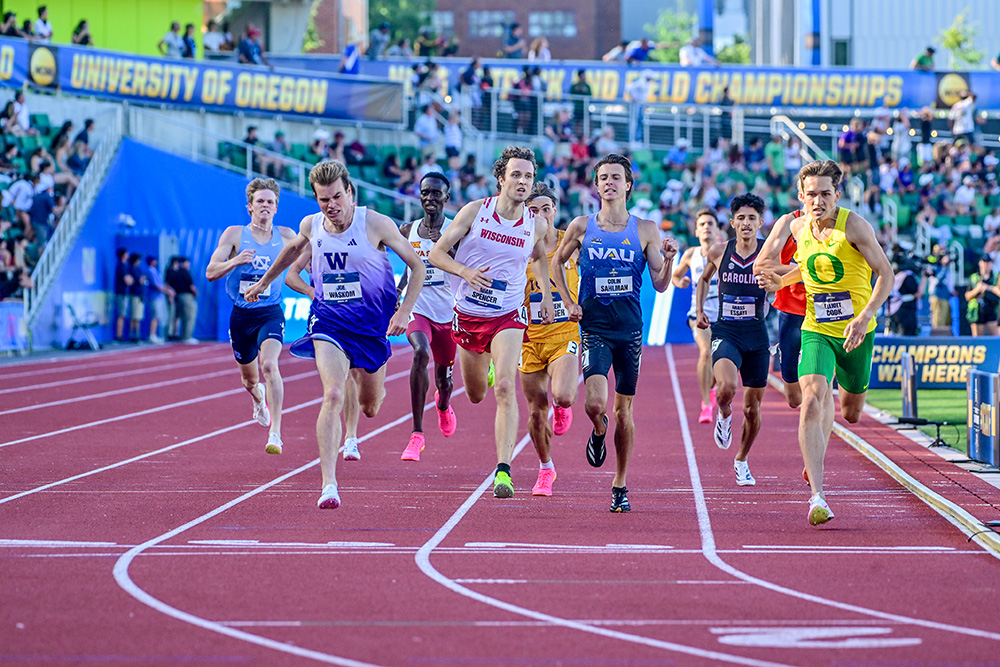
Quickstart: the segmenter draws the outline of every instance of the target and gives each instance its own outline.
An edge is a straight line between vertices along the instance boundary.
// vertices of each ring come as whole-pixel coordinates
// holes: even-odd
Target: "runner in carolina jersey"
[[[532,490],[533,495],[552,496],[552,486],[556,473],[550,454],[552,435],[564,435],[572,422],[572,406],[576,399],[578,386],[580,337],[579,324],[569,320],[569,314],[552,281],[543,285],[536,279],[530,265],[527,271],[527,296],[524,302],[529,323],[522,346],[519,366],[522,386],[529,409],[528,430],[540,462],[538,478]],[[530,211],[546,220],[548,227],[545,242],[547,261],[551,261],[565,233],[554,226],[558,208],[558,197],[545,183],[535,183],[527,203]],[[571,258],[564,268],[566,272],[570,298],[574,300],[578,298],[579,277],[575,259]],[[551,292],[554,305],[554,321],[549,324],[542,324],[539,311],[543,292]],[[548,388],[550,377],[554,416],[552,428],[548,423],[549,395]]]
[[[290,228],[273,224],[278,205],[280,190],[275,180],[258,178],[250,182],[246,189],[249,225],[227,227],[206,268],[206,277],[211,281],[226,277],[226,292],[233,303],[230,319],[229,335],[244,387],[252,395],[253,415],[258,423],[269,428],[265,453],[278,454],[282,453],[281,414],[283,398],[283,385],[278,366],[283,340],[285,319],[281,305],[281,290],[279,285],[264,293],[261,299],[252,303],[243,298],[247,289],[259,280],[274,262],[285,245],[296,235]]]
[[[837,376],[842,416],[850,423],[859,422],[870,377],[876,314],[892,290],[894,278],[890,264],[869,223],[855,213],[837,207],[843,173],[834,161],[809,163],[800,170],[798,180],[799,198],[804,204],[804,214],[791,220],[787,230],[773,230],[761,252],[764,261],[776,261],[789,235],[793,235],[797,241],[796,267],[782,277],[774,270],[761,270],[759,280],[770,291],[801,280],[805,283],[807,300],[799,368],[803,399],[800,415],[799,439],[811,492],[808,518],[811,525],[820,525],[834,517],[823,495],[823,463],[834,419],[832,379]],[[873,288],[870,279],[873,271],[877,277]]]
[[[691,286],[691,303],[688,314],[688,323],[699,351],[697,366],[698,381],[701,394],[701,406],[699,416],[699,423],[711,423],[715,396],[712,386],[714,382],[712,367],[711,328],[702,329],[697,326],[696,287],[704,270],[707,254],[712,245],[718,241],[720,232],[718,219],[714,210],[706,207],[698,210],[695,216],[695,231],[699,244],[684,251],[672,275],[672,284],[681,290]],[[717,320],[718,308],[718,279],[713,277],[704,304],[704,308],[710,322]],[[690,268],[690,278],[687,274]]]
[[[486,396],[488,367],[492,356],[495,366],[495,394],[497,401],[495,431],[498,462],[494,480],[494,498],[510,498],[513,494],[510,467],[518,429],[518,409],[515,393],[517,366],[523,333],[527,326],[521,317],[529,259],[537,277],[545,284],[549,279],[544,247],[547,223],[530,212],[523,204],[530,194],[536,171],[534,153],[528,148],[511,146],[506,148],[493,166],[498,185],[498,196],[471,202],[462,208],[431,251],[430,260],[433,265],[451,274],[455,297],[454,337],[460,348],[461,369],[468,397],[474,403],[481,402]],[[552,318],[552,295],[544,292],[541,305],[541,320],[547,324]],[[460,243],[454,259],[448,253],[449,249]]]
[[[747,457],[760,429],[760,409],[766,386],[770,360],[768,334],[765,320],[767,308],[766,294],[752,273],[753,263],[763,244],[757,237],[765,207],[763,199],[753,193],[744,193],[733,198],[730,205],[732,216],[730,223],[736,233],[736,238],[712,246],[706,259],[706,267],[697,287],[698,327],[708,327],[709,321],[704,309],[709,282],[715,273],[719,273],[718,318],[712,326],[713,371],[716,382],[719,411],[714,432],[715,443],[722,449],[728,449],[732,441],[732,402],[736,394],[737,371],[742,379],[744,422],[741,431],[740,446],[734,461],[737,485],[752,486],[756,483],[749,470]]]
[[[413,429],[408,443],[401,456],[401,460],[418,461],[425,444],[423,425],[424,406],[429,385],[427,371],[429,359],[433,356],[435,367],[435,402],[438,415],[439,428],[445,437],[453,435],[457,427],[457,420],[450,402],[453,385],[452,375],[457,348],[450,328],[453,315],[453,293],[446,273],[430,264],[429,258],[431,250],[443,231],[452,221],[444,216],[444,207],[450,196],[450,185],[445,175],[438,172],[430,172],[420,179],[420,202],[425,216],[399,228],[424,263],[427,274],[407,327],[407,337],[414,351],[410,375],[410,388]],[[407,279],[405,273],[397,289],[401,295]]]

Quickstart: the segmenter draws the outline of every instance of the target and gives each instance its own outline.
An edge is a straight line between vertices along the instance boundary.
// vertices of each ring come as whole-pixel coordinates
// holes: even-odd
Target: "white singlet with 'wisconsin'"
[[[693,252],[690,260],[691,284],[692,294],[688,317],[692,318],[696,317],[696,300],[697,286],[704,272],[706,257],[702,254],[700,246]],[[718,291],[719,287],[718,272],[716,272],[711,279],[707,296],[703,305],[703,309],[710,322],[715,322],[718,318]]]
[[[500,218],[496,212],[497,197],[491,197],[484,200],[468,234],[460,243],[455,259],[462,264],[473,269],[490,267],[485,276],[493,282],[490,287],[474,289],[464,280],[456,275],[452,277],[455,310],[466,315],[488,318],[502,316],[518,310],[524,302],[527,279],[526,269],[533,249],[535,223],[534,216],[525,205],[521,219],[511,221]]]
[[[412,314],[419,314],[436,323],[450,323],[454,315],[453,306],[454,301],[452,289],[447,278],[447,273],[429,263],[429,254],[435,243],[418,235],[418,228],[424,219],[419,219],[412,222],[408,238],[414,251],[423,262],[426,269],[425,281],[412,310]],[[451,219],[445,218],[441,231],[443,232],[451,223]]]

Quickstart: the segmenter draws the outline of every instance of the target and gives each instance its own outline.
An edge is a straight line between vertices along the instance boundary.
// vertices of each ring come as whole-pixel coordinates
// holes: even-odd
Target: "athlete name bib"
[[[754,320],[756,317],[756,308],[755,298],[751,296],[739,296],[727,294],[722,294],[722,312],[721,316],[723,320],[738,321]]]
[[[633,277],[630,270],[625,270],[613,268],[600,268],[595,271],[595,295],[599,297],[617,297],[631,294],[633,290]]]
[[[345,272],[341,273],[323,273],[323,301],[340,304],[361,302],[363,298],[359,274],[358,272]]]
[[[246,272],[241,274],[239,285],[239,292],[240,296],[244,296],[247,290],[259,281],[263,276],[263,274],[257,274]],[[270,284],[258,295],[261,297],[270,297]]]
[[[559,296],[559,292],[552,292],[553,304],[553,323],[569,321],[568,312]],[[530,322],[533,324],[541,324],[541,309],[542,293],[532,293],[529,298],[530,312]]]
[[[836,292],[834,293],[823,293],[815,294],[813,298],[816,318],[817,323],[825,323],[845,321],[855,318],[850,292]]]
[[[482,307],[498,310],[502,308],[504,295],[507,285],[506,281],[493,279],[489,287],[483,287],[476,290],[466,297],[466,301]]]
[[[424,259],[423,261],[426,271],[424,283],[424,287],[430,287],[443,286],[445,283],[444,272],[430,263],[429,260]]]

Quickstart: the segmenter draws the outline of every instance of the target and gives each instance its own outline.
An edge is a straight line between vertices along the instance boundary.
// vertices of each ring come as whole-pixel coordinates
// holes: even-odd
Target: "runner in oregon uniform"
[[[812,493],[808,517],[811,524],[819,525],[834,517],[823,495],[823,463],[833,425],[834,409],[832,382],[835,374],[839,385],[841,414],[850,424],[859,422],[869,382],[877,311],[891,293],[894,277],[890,264],[869,223],[852,211],[837,207],[842,173],[837,163],[817,161],[803,167],[798,176],[799,196],[804,205],[804,215],[791,221],[788,232],[797,239],[796,268],[782,277],[772,270],[761,273],[760,280],[771,291],[800,280],[805,284],[807,299],[799,371],[803,400],[800,416],[799,440]],[[761,252],[772,260],[778,257],[788,236],[772,232]],[[873,270],[877,277],[873,288],[870,279]]]
[[[778,348],[780,368],[786,399],[790,407],[797,408],[801,405],[802,396],[798,373],[798,367],[801,344],[801,327],[804,320],[806,305],[805,285],[800,282],[781,288],[775,295],[773,306],[778,312]],[[793,219],[801,216],[802,210],[781,216],[772,227],[772,234],[787,235],[787,240],[781,250],[778,261],[766,260],[763,254],[759,254],[754,266],[755,275],[765,270],[779,271],[781,266],[787,270],[791,270],[796,247],[795,238],[788,233],[788,226]]]
[[[521,314],[527,280],[526,270],[530,260],[536,276],[545,284],[549,280],[544,247],[547,225],[544,219],[535,216],[523,205],[530,194],[536,170],[533,152],[528,147],[506,147],[493,167],[499,190],[497,196],[471,202],[462,208],[431,251],[430,260],[433,265],[453,275],[454,305],[453,335],[460,348],[461,368],[467,395],[473,403],[480,403],[486,396],[488,368],[492,357],[495,365],[494,393],[497,403],[495,433],[498,462],[494,480],[494,498],[510,498],[513,494],[510,467],[518,429],[518,408],[516,398],[516,374],[523,332],[528,327]],[[547,292],[542,295],[540,318],[543,323],[551,322],[553,297]],[[447,252],[460,242],[454,259]]]
[[[456,346],[451,329],[451,321],[454,313],[452,290],[444,272],[430,264],[429,257],[431,249],[451,220],[444,216],[444,207],[450,196],[450,186],[446,176],[438,172],[430,172],[420,179],[420,201],[425,217],[403,225],[400,229],[424,264],[426,271],[426,278],[407,327],[407,337],[414,351],[410,375],[410,389],[413,429],[408,443],[401,456],[401,460],[418,461],[425,444],[423,425],[424,406],[429,385],[427,373],[428,362],[433,355],[435,367],[435,398],[439,428],[445,437],[453,435],[457,427],[456,415],[450,403],[453,386],[452,378],[456,351]],[[396,291],[401,296],[405,287],[407,277],[405,273]]]
[[[261,299],[251,303],[244,298],[245,291],[260,278],[275,260],[287,241],[295,237],[294,231],[287,227],[275,227],[273,223],[281,190],[275,180],[258,178],[250,182],[246,189],[249,224],[242,226],[229,226],[223,233],[206,269],[206,276],[210,282],[227,276],[225,287],[233,306],[230,317],[229,335],[244,387],[250,392],[253,402],[253,415],[259,424],[270,428],[265,451],[270,454],[282,453],[281,420],[283,397],[283,385],[278,366],[278,359],[282,348],[285,320],[281,305],[281,287],[262,293]]]
[[[632,193],[633,181],[630,160],[618,154],[608,154],[596,162],[594,181],[602,204],[599,213],[575,218],[571,223],[551,263],[553,278],[560,295],[569,294],[563,265],[579,250],[580,283],[579,304],[571,299],[567,304],[570,320],[581,322],[582,362],[586,393],[586,411],[595,427],[587,443],[587,462],[599,468],[606,458],[608,371],[615,367],[615,395],[614,399],[616,471],[612,484],[611,512],[628,512],[631,508],[627,495],[626,476],[634,438],[633,404],[642,353],[642,316],[639,298],[643,271],[648,266],[652,286],[661,293],[670,285],[672,263],[678,247],[674,238],[661,239],[654,222],[629,215],[626,205]]]
[[[757,238],[765,203],[759,196],[747,192],[734,198],[731,203],[732,218],[730,224],[736,232],[736,238],[711,246],[696,293],[697,323],[699,327],[708,328],[710,321],[704,308],[711,280],[718,270],[718,318],[712,327],[713,371],[717,387],[718,414],[714,434],[715,443],[722,449],[728,449],[731,444],[732,401],[736,392],[737,370],[743,380],[743,421],[740,445],[734,464],[738,486],[753,486],[756,482],[749,470],[747,458],[760,428],[760,409],[766,386],[770,360],[768,333],[765,321],[767,308],[766,293],[757,283],[752,271],[754,261],[763,242]]]
[[[699,423],[711,423],[716,390],[712,388],[713,380],[711,340],[711,326],[704,329],[697,327],[696,294],[696,287],[704,269],[707,254],[712,245],[718,242],[720,233],[718,219],[714,210],[706,207],[698,210],[695,216],[695,232],[700,244],[685,250],[673,272],[672,281],[675,287],[682,289],[692,285],[691,302],[688,314],[688,323],[699,351],[697,370],[701,399]],[[713,276],[704,304],[704,309],[710,323],[715,322],[717,318],[718,294],[718,278]],[[686,275],[690,269],[690,276]]]
[[[292,344],[292,355],[315,358],[323,389],[323,401],[317,422],[317,433],[323,489],[317,504],[322,509],[334,509],[341,505],[336,478],[337,447],[340,437],[347,376],[351,374],[357,384],[360,409],[368,417],[376,416],[384,398],[385,364],[392,352],[386,336],[402,334],[425,277],[424,265],[390,218],[356,205],[356,191],[344,164],[328,160],[313,167],[308,177],[321,211],[302,219],[298,235],[288,243],[262,278],[245,292],[247,301],[253,302],[308,245],[311,249],[311,276],[314,287],[307,336]],[[390,248],[404,261],[411,273],[411,286],[397,310],[393,271],[384,249]]]
[[[538,478],[532,490],[533,495],[551,496],[556,473],[550,454],[552,434],[561,435],[566,433],[572,421],[572,406],[576,399],[578,386],[580,334],[578,324],[569,320],[568,312],[557,292],[553,294],[554,312],[552,324],[541,324],[539,309],[543,291],[553,292],[552,280],[543,290],[529,265],[527,272],[528,284],[525,305],[528,310],[529,325],[522,346],[519,366],[522,386],[529,409],[529,431],[540,462]],[[558,198],[546,184],[540,182],[535,184],[527,202],[528,210],[547,221],[548,227],[545,242],[547,261],[551,262],[564,233],[553,226],[557,214]],[[575,300],[578,294],[579,276],[575,259],[571,258],[565,267],[570,295]],[[549,398],[547,389],[550,379],[554,410],[553,426],[548,425]]]

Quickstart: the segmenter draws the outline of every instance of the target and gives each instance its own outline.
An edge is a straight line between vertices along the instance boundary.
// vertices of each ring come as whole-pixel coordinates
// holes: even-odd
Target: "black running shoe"
[[[588,463],[594,467],[601,467],[606,459],[606,454],[605,439],[607,432],[608,419],[606,415],[603,418],[605,426],[605,434],[598,436],[592,431],[587,444],[586,452]]]
[[[611,512],[619,513],[628,512],[632,509],[631,508],[627,495],[628,489],[625,487],[612,487],[612,503],[610,509]]]

